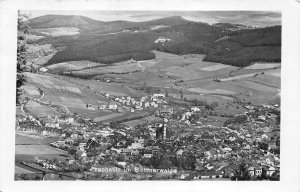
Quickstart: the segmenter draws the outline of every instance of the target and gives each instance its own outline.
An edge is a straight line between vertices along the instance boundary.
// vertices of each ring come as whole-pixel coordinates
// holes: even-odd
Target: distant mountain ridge
[[[29,26],[35,29],[40,28],[46,28],[65,27],[80,27],[88,25],[99,25],[103,23],[103,22],[95,20],[89,18],[84,16],[72,15],[44,15],[46,16],[42,16],[34,18],[29,20]]]
[[[163,24],[168,25],[174,25],[186,23],[191,21],[186,20],[179,16],[174,16],[157,19],[149,21],[139,22],[133,22],[120,20],[116,21],[108,21],[106,22],[92,19],[84,16],[74,15],[44,15],[46,16],[35,17],[37,18],[30,19],[28,23],[31,28],[36,29],[48,28],[65,27],[77,27],[81,29],[93,29],[110,28],[114,29],[114,27],[117,29],[121,27],[124,28],[130,28],[139,26],[140,27],[152,25],[159,25]],[[119,27],[115,26],[119,24]]]
[[[196,22],[186,20],[180,16],[174,16],[148,21],[140,22],[118,21],[112,21],[106,22],[94,20],[84,16],[71,15],[67,16],[63,15],[46,15],[29,20],[29,24],[33,29],[37,29],[61,27],[76,27],[80,29],[80,35],[75,38],[71,36],[53,37],[49,36],[36,42],[41,44],[50,43],[60,50],[53,58],[48,61],[47,65],[66,61],[79,60],[87,60],[109,64],[133,58],[137,60],[152,59],[156,56],[150,52],[153,50],[157,50],[170,53],[179,54],[207,54],[203,60],[217,62],[237,66],[246,66],[255,61],[277,62],[281,62],[281,26],[258,28],[238,24],[224,23],[219,23],[212,25],[206,23]],[[161,37],[169,40],[163,43],[155,43],[156,40]]]

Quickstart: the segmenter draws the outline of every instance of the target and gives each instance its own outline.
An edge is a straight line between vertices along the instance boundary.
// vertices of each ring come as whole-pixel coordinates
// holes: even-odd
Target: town
[[[147,110],[148,117],[138,117],[138,119],[148,119],[140,123],[136,123],[131,126],[125,123],[135,119],[129,119],[121,122],[115,121],[104,123],[81,117],[77,114],[64,114],[54,117],[36,118],[29,113],[17,116],[16,129],[17,133],[34,133],[49,138],[58,138],[49,145],[67,152],[64,157],[54,159],[35,157],[30,161],[23,161],[19,162],[22,166],[33,167],[41,171],[44,175],[48,172],[74,179],[91,180],[95,179],[114,180],[145,180],[178,179],[183,180],[206,179],[217,179],[221,178],[235,180],[239,179],[252,180],[279,180],[280,156],[280,108],[279,104],[271,105],[253,105],[246,103],[241,103],[247,111],[241,114],[237,114],[228,118],[223,126],[204,125],[201,121],[206,114],[213,112],[213,107],[176,104],[164,94],[155,94],[139,98],[110,96],[107,92],[102,94],[112,101],[107,104],[85,105],[91,110],[109,110],[122,111]],[[36,177],[42,180],[44,176]],[[241,173],[242,167],[246,172]],[[23,175],[19,177],[27,177]]]

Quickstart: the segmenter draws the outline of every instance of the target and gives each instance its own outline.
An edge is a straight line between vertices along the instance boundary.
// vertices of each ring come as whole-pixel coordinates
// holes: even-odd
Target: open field
[[[32,34],[28,34],[27,36],[26,34],[26,40],[29,41],[34,41],[44,38],[44,36],[36,35]]]
[[[118,83],[107,83],[94,80],[89,80],[74,78],[70,78],[66,77],[66,79],[67,79],[75,83],[76,83],[80,84],[84,86],[88,86],[93,89],[102,93],[108,93],[112,95],[119,96],[129,96],[136,97],[143,96],[146,94],[144,93],[133,89],[128,86],[122,85]]]
[[[42,100],[47,103],[50,101],[52,104],[60,106],[65,109],[65,107],[69,109],[71,113],[77,112],[79,115],[81,114],[88,117],[92,117],[103,116],[103,112],[97,111],[97,112],[86,109],[86,104],[92,104],[96,105],[103,102],[110,102],[107,98],[92,92],[87,86],[91,84],[88,82],[97,82],[90,79],[85,86],[79,85],[78,83],[70,81],[70,82],[63,79],[59,79],[54,76],[50,76],[28,73],[26,73],[28,80],[28,85],[30,83],[36,87],[38,87],[44,92],[44,96]],[[31,102],[25,107],[31,112],[36,113],[36,115],[56,115],[56,113],[52,114],[53,109],[41,105],[35,102]],[[128,92],[128,89],[123,88]],[[104,115],[108,113],[105,111]],[[101,88],[98,89],[101,90]]]
[[[130,127],[134,127],[139,124],[146,124],[147,122],[152,123],[157,122],[162,120],[162,119],[155,116],[148,116],[150,117],[145,117],[140,119],[128,121],[122,124],[126,124],[125,125]]]
[[[137,63],[129,63],[131,64],[118,65],[102,67],[95,68],[89,69],[85,69],[80,71],[76,71],[72,72],[73,75],[78,76],[92,76],[104,74],[111,73],[129,73],[133,72],[140,71],[143,69],[137,65],[139,64]]]
[[[22,86],[22,88],[25,92],[31,96],[39,96],[40,94],[40,93],[36,87],[32,85],[27,84],[27,85]]]
[[[26,104],[25,109],[30,113],[34,115],[32,116],[39,117],[55,116],[59,116],[60,114],[60,113],[53,109],[49,107],[42,105],[39,104],[39,103],[32,101],[30,101]]]
[[[30,155],[51,154],[67,154],[67,152],[47,145],[16,145],[16,155],[24,154],[25,155]]]
[[[175,80],[174,79],[170,79],[167,75],[164,76],[156,75],[150,72],[143,72],[139,71],[141,72],[136,72],[132,74],[108,74],[101,76],[108,79],[112,79],[112,81],[120,83],[123,83],[134,87],[137,86],[142,86],[145,82],[147,86],[156,87],[163,87],[167,85],[171,85],[174,84]]]
[[[47,137],[40,135],[41,134],[25,131],[27,132],[21,131],[16,131],[16,145],[23,145],[36,144],[34,145],[41,144],[48,144],[58,140],[58,138],[54,137]]]
[[[99,74],[104,73],[98,76],[105,79],[110,79],[115,82],[123,83],[127,84],[136,85],[141,84],[145,82],[150,86],[159,87],[172,86],[176,80],[181,80],[188,81],[200,79],[213,78],[221,75],[226,77],[226,73],[228,73],[238,68],[218,63],[208,62],[202,61],[203,57],[190,57],[187,55],[182,55],[182,56],[160,52],[158,51],[152,51],[156,54],[156,59],[150,60],[138,61],[137,64],[141,66],[136,71],[136,65],[133,69],[129,67],[125,68],[122,67],[129,66],[130,60],[123,64],[118,63],[113,65],[115,66],[100,67],[96,69],[91,69],[79,71],[76,71],[75,75],[81,76],[83,73],[88,74]],[[112,71],[111,69],[116,67],[118,65],[118,71]],[[124,73],[122,74],[113,74],[112,72]],[[131,69],[132,73],[128,73]],[[130,65],[132,68],[132,63]]]
[[[84,109],[86,104],[97,104],[100,102],[109,102],[105,98],[90,91],[92,89],[101,93],[106,93],[117,96],[127,96],[138,97],[146,95],[141,88],[139,92],[133,88],[140,88],[144,86],[156,87],[162,89],[174,87],[178,91],[182,88],[185,92],[184,97],[188,99],[204,99],[211,102],[216,101],[223,103],[227,102],[231,102],[237,97],[242,100],[261,103],[272,101],[280,88],[280,68],[275,69],[270,67],[274,67],[273,63],[268,64],[264,63],[268,68],[259,67],[245,68],[240,68],[212,62],[205,62],[201,56],[177,55],[155,51],[152,52],[156,54],[156,59],[136,62],[132,60],[113,64],[113,65],[75,71],[77,73],[91,73],[99,75],[99,79],[108,79],[112,81],[108,83],[97,80],[83,79],[68,77],[66,76],[59,80],[54,74],[52,77],[39,75],[35,75],[33,79],[34,84],[41,84],[45,93],[45,99],[50,100],[55,104],[59,105],[63,105],[69,108],[71,112],[77,111],[92,118],[98,118],[102,121],[106,115],[113,115],[108,112],[101,112],[88,110]],[[65,62],[80,67],[84,67],[83,63],[77,62]],[[180,98],[179,93],[169,93],[176,98]],[[213,81],[220,78],[221,82]],[[114,72],[121,73],[123,74],[114,74]]]
[[[37,59],[35,63],[35,64],[39,65],[43,65],[47,63],[55,54],[55,53],[51,54],[50,54],[46,56],[42,56]]]
[[[230,81],[242,79],[250,77],[252,77],[258,73],[250,73],[251,74],[236,75],[238,76],[229,77],[221,79],[219,80],[222,81]]]
[[[231,66],[220,64],[217,65],[215,65],[208,67],[203,68],[200,70],[209,71],[214,71],[227,68]]]
[[[27,45],[27,50],[28,54],[34,54],[43,55],[47,55],[51,53],[55,52],[55,48],[54,50],[53,45],[49,44],[41,44],[43,45],[35,44],[31,44]]]
[[[41,44],[43,45],[35,44],[28,44],[27,47],[27,52],[28,56],[27,63],[28,65],[33,64],[36,66],[44,65],[46,63],[54,56],[57,51],[54,48],[51,44]]]
[[[217,94],[232,95],[237,93],[235,92],[222,89],[209,90],[200,88],[191,88],[187,89],[188,91],[205,94]]]
[[[28,170],[20,167],[19,166],[15,166],[15,174],[22,174],[35,173],[33,172]]]
[[[60,97],[61,100],[64,105],[68,107],[73,107],[84,108],[86,107],[85,103],[83,103],[80,99],[76,98],[70,98],[64,97]]]
[[[112,114],[100,117],[94,118],[94,122],[95,121],[97,122],[104,121],[116,118],[117,117],[123,116],[125,114],[123,113],[114,113]]]
[[[38,29],[34,29],[34,32],[37,32],[45,34],[45,35],[57,37],[57,36],[74,35],[80,34],[79,32],[79,28],[73,27],[58,27],[56,28],[50,28]]]
[[[269,69],[277,67],[280,67],[281,65],[281,63],[254,63],[254,64],[247,67],[245,68],[248,69]]]
[[[76,113],[88,118],[92,119],[100,117],[98,118],[100,118],[107,115],[114,114],[113,112],[105,110],[106,111],[102,110],[90,110],[84,107],[84,108],[69,107],[69,109],[71,113],[75,113],[76,111]]]
[[[49,68],[51,71],[56,72],[64,72],[76,70],[81,70],[87,68],[99,66],[102,66],[102,64],[92,62],[88,61],[68,61],[70,62],[65,62],[54,64],[46,67]]]

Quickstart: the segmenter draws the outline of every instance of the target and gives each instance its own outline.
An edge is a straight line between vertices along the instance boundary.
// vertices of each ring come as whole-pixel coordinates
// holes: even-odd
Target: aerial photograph
[[[80,11],[60,10],[18,10],[17,31],[16,101],[14,180],[54,180],[105,181],[109,180],[124,181],[156,180],[171,181],[177,180],[194,181],[280,181],[280,175],[281,39],[281,12],[270,11],[114,11],[84,10]]]

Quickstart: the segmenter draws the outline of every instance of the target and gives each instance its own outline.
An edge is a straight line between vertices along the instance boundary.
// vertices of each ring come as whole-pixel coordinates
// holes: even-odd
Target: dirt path
[[[142,68],[142,72],[144,72],[145,68],[146,67],[142,66],[138,61],[137,65]]]

